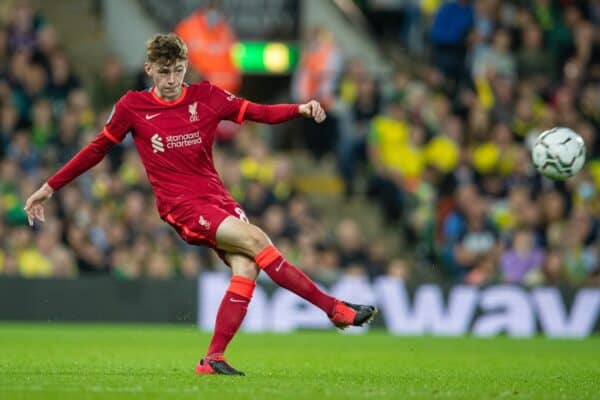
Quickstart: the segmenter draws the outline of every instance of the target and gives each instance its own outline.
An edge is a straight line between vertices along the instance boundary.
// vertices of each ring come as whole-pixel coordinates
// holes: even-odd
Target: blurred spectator
[[[336,248],[332,245],[325,244],[317,247],[319,260],[318,278],[324,282],[334,282],[340,277],[340,256]]]
[[[136,261],[130,253],[130,249],[123,247],[121,247],[114,250],[112,254],[111,265],[113,266],[112,271],[113,276],[120,279],[133,279],[140,278],[142,274],[142,267],[141,263]]]
[[[342,55],[336,44],[332,33],[323,27],[316,27],[310,33],[306,44],[303,49],[299,66],[295,73],[293,85],[292,89],[293,97],[297,102],[303,102],[313,99],[319,100],[326,110],[329,110],[335,102],[334,97],[335,85],[341,72],[343,65]]]
[[[490,260],[494,261],[491,265],[495,265],[498,254],[501,248],[497,231],[487,218],[487,208],[484,200],[477,196],[475,196],[465,205],[463,225],[455,234],[457,234],[454,244],[451,248],[451,259],[446,261],[448,265],[451,276],[458,281],[469,280],[469,274],[480,274],[483,268],[488,273]]]
[[[19,183],[19,166],[15,160],[6,159],[0,163],[0,193],[2,205],[4,221],[10,226],[15,228],[22,224],[27,220],[22,211],[23,205],[20,192]],[[10,233],[5,238],[10,238]]]
[[[2,275],[11,277],[18,276],[19,272],[17,262],[15,257],[13,253],[8,252],[4,253],[0,253],[0,276]]]
[[[298,195],[297,190],[294,173],[294,169],[289,158],[283,155],[279,155],[275,160],[274,169],[274,180],[272,190],[276,200],[280,203],[287,203],[292,197]]]
[[[562,240],[564,254],[565,272],[569,281],[576,284],[584,282],[591,273],[598,269],[599,264],[597,244],[600,232],[598,220],[594,218],[582,207],[575,207],[572,212],[572,216],[565,230]]]
[[[349,219],[344,219],[338,225],[336,231],[336,237],[338,249],[340,256],[340,267],[346,269],[352,266],[356,268],[361,268],[365,272],[368,261],[368,255],[364,244],[362,238],[358,224],[354,221]]]
[[[522,46],[517,55],[517,65],[519,78],[525,80],[533,80],[535,87],[539,90],[548,86],[556,71],[554,61],[549,53],[543,47],[543,36],[540,29],[537,25],[533,24],[523,28],[521,40]]]
[[[406,217],[404,223],[404,234],[407,245],[413,249],[412,253],[419,262],[426,265],[436,260],[437,256],[435,227],[437,194],[435,190],[440,178],[439,170],[434,167],[428,166],[424,169],[422,177],[413,191],[408,196]]]
[[[396,258],[391,260],[388,265],[387,270],[387,276],[399,279],[405,282],[411,280],[411,269],[409,263],[405,260],[400,258]]]
[[[37,151],[40,151],[45,148],[51,142],[55,140],[56,136],[56,128],[52,114],[52,110],[50,102],[46,99],[40,99],[33,104],[32,113],[31,140]]]
[[[389,244],[383,241],[380,241],[373,243],[368,247],[368,251],[367,260],[365,266],[367,274],[370,278],[374,278],[378,276],[384,275],[386,271],[386,265],[390,257]]]
[[[11,51],[22,50],[32,51],[36,44],[36,31],[42,26],[43,22],[40,16],[35,13],[35,12],[27,0],[22,0],[15,3],[9,23],[8,27],[9,37],[9,44]]]
[[[80,88],[81,85],[78,77],[72,72],[66,55],[61,52],[54,52],[49,59],[49,66],[50,70],[49,75],[50,78],[48,90],[48,94],[52,101],[53,109],[55,114],[58,115],[63,112],[65,102],[71,91]]]
[[[25,84],[26,75],[29,69],[30,65],[30,53],[24,50],[18,50],[12,53],[8,69],[6,78],[11,87],[15,91],[20,91]]]
[[[47,96],[47,76],[43,67],[39,64],[30,64],[26,66],[20,81],[20,85],[19,89],[15,91],[13,101],[17,108],[20,115],[30,124],[31,119],[31,109],[36,100],[40,99]]]
[[[369,73],[364,62],[364,60],[359,57],[351,57],[346,60],[344,64],[338,80],[337,89],[338,101],[339,101],[346,105],[352,104],[358,100],[358,86],[365,78],[369,77]]]
[[[181,264],[180,272],[182,277],[188,279],[196,279],[203,268],[201,260],[197,252],[193,251],[188,251],[183,254]]]
[[[59,155],[58,159],[60,163],[66,163],[72,156],[76,154],[79,149],[78,138],[79,140],[80,129],[77,117],[73,112],[66,111],[60,116],[57,143],[60,149]]]
[[[32,148],[27,132],[23,131],[16,131],[11,143],[6,150],[6,156],[17,163],[18,167],[26,174],[32,174],[37,171],[40,165],[40,157],[38,152]]]
[[[431,27],[430,38],[433,44],[432,53],[432,57],[433,64],[443,72],[454,84],[458,84],[463,78],[465,70],[465,60],[467,49],[467,38],[474,25],[474,11],[472,6],[468,0],[459,0],[455,1],[449,1],[440,6],[435,16]]]
[[[232,58],[232,51],[237,39],[234,32],[227,22],[216,1],[210,1],[205,9],[198,10],[182,21],[176,26],[174,31],[184,40],[188,47],[188,54],[190,66],[198,72],[201,76],[217,86],[236,94],[241,86],[241,73],[235,65]]]
[[[475,54],[473,62],[472,71],[474,78],[496,76],[500,76],[505,78],[514,79],[516,72],[516,63],[514,57],[511,52],[510,39],[509,33],[505,30],[497,30],[494,35],[491,47],[483,47]]]
[[[248,155],[240,160],[240,168],[243,178],[250,180],[255,180],[266,185],[272,185],[274,182],[274,162],[266,143],[258,137],[255,137],[247,150]]]
[[[9,35],[6,29],[0,26],[0,75],[1,75],[7,72],[9,65],[9,44],[8,39]]]
[[[241,204],[248,218],[257,218],[267,210],[269,206],[275,203],[275,198],[271,191],[265,186],[256,181],[250,181],[246,188],[243,202]]]
[[[316,99],[321,103],[325,110],[329,112],[335,104],[335,86],[338,81],[343,65],[343,57],[336,43],[332,33],[323,27],[316,27],[309,33],[306,43],[303,47],[299,64],[294,74],[292,84],[292,97],[295,102],[302,103],[311,99]],[[309,126],[303,123],[303,130],[307,147],[311,150],[314,156],[319,158],[332,150],[337,140],[338,132],[337,121],[333,114],[329,113],[328,118],[322,123],[316,126]]]
[[[338,167],[345,186],[345,192],[346,196],[352,196],[355,190],[354,185],[356,170],[359,163],[366,161],[366,144],[370,121],[381,111],[381,96],[378,84],[373,77],[369,76],[359,61],[355,60],[348,66],[350,70],[341,83],[340,90],[340,109],[336,113],[339,120],[339,138],[337,146]]]
[[[561,254],[555,251],[550,251],[546,256],[542,265],[543,283],[549,285],[558,285],[565,281],[564,280],[563,260]]]
[[[512,245],[504,251],[500,261],[500,266],[504,282],[532,284],[539,282],[540,278],[540,271],[544,258],[542,250],[535,244],[535,237],[532,231],[528,229],[518,229],[514,234],[512,241]]]
[[[272,205],[267,208],[263,216],[261,225],[269,237],[276,241],[280,238],[290,236],[290,229],[285,210],[282,206],[276,205]]]
[[[545,243],[548,248],[556,249],[560,247],[566,222],[566,206],[564,198],[558,191],[549,191],[542,196],[539,201],[542,208],[545,229],[544,234],[544,239]]]
[[[94,106],[99,109],[111,108],[124,93],[130,89],[130,82],[124,72],[124,68],[118,56],[112,55],[107,57],[104,61],[101,72],[94,85],[92,98]]]
[[[369,183],[368,195],[378,201],[385,220],[391,223],[397,222],[402,213],[403,193],[402,187],[403,183],[403,167],[410,167],[410,163],[399,150],[405,148],[408,140],[410,126],[407,124],[404,110],[399,102],[391,102],[387,107],[385,114],[379,115],[372,120],[368,138],[368,154],[370,164],[374,170]]]
[[[67,235],[67,241],[69,245],[74,251],[77,256],[77,263],[81,272],[94,275],[101,274],[105,274],[108,270],[106,263],[100,248],[96,247],[90,239],[85,229],[80,225],[87,225],[90,217],[89,210],[82,210],[77,217],[78,225],[72,225],[68,228]]]
[[[439,119],[439,127],[434,130],[438,133],[430,139],[425,147],[425,156],[427,164],[434,168],[441,174],[446,174],[450,173],[457,168],[460,158],[461,145],[464,143],[464,127],[462,121],[455,116],[450,115],[445,118]]]
[[[473,31],[474,51],[476,52],[483,48],[488,48],[495,31],[498,27],[498,22],[499,2],[496,0],[481,0],[473,2],[473,6],[475,15]]]
[[[147,268],[146,272],[145,277],[152,279],[168,279],[173,277],[172,263],[170,261],[163,252],[155,252],[150,254],[147,260],[146,267]]]
[[[53,26],[49,25],[44,25],[37,31],[36,47],[32,57],[32,62],[42,64],[48,74],[50,70],[50,60],[53,55],[59,51],[59,45],[57,33]]]
[[[82,89],[74,89],[70,91],[67,100],[68,111],[73,113],[78,122],[79,127],[82,129],[94,129],[95,113],[93,112],[87,92]]]

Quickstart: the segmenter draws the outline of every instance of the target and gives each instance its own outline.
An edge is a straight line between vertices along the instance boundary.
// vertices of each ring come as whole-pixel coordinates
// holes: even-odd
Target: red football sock
[[[242,276],[234,275],[220,305],[216,318],[214,334],[207,352],[207,357],[217,355],[223,354],[227,346],[239,328],[246,314],[248,305],[251,299],[256,283],[251,279]]]
[[[329,316],[333,313],[335,302],[334,298],[321,291],[311,279],[298,268],[285,260],[278,250],[273,246],[269,246],[264,249],[255,257],[255,261],[259,267],[267,273],[272,280],[280,286],[289,290],[313,304],[322,310]]]

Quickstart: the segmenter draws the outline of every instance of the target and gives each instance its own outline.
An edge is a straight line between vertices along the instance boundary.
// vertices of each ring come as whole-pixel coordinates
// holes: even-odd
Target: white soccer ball
[[[535,141],[532,150],[532,160],[537,170],[543,175],[551,179],[558,180],[565,180],[580,171],[584,164],[585,160],[585,144],[582,138],[571,129],[564,127],[555,127],[540,134]]]

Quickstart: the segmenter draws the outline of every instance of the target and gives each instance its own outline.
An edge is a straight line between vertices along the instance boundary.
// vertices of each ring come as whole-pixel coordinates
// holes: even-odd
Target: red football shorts
[[[175,228],[181,238],[190,244],[204,246],[212,248],[216,250],[216,233],[218,228],[225,218],[232,216],[240,219],[245,222],[249,222],[241,206],[236,201],[224,201],[219,204],[204,202],[196,200],[180,204],[163,218],[167,222]]]

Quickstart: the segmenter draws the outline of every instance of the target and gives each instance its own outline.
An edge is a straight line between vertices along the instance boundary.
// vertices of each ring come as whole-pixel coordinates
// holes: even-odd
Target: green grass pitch
[[[0,399],[236,399],[450,399],[498,399],[600,399],[600,337],[579,341],[550,340],[542,338],[523,340],[503,338],[486,339],[466,338],[407,338],[390,336],[382,332],[371,332],[365,335],[345,335],[334,332],[303,332],[283,335],[265,334],[239,334],[230,347],[227,356],[234,366],[246,372],[247,377],[197,376],[193,374],[194,365],[207,346],[209,335],[188,326],[68,324],[48,323],[0,323]]]

